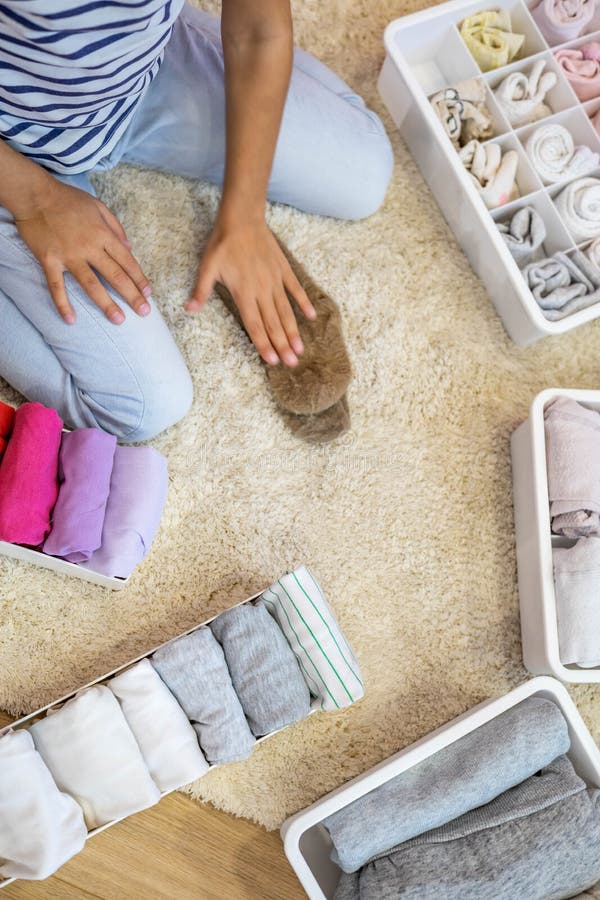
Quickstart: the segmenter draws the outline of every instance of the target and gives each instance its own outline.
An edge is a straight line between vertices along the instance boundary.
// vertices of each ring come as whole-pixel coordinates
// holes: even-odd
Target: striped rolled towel
[[[556,183],[571,178],[581,177],[593,171],[600,164],[600,155],[585,145],[576,146],[571,133],[560,124],[550,123],[536,128],[527,139],[525,146],[528,157],[545,184]]]
[[[350,705],[364,696],[364,687],[359,666],[354,654],[347,642],[329,606],[317,581],[308,568],[303,565],[294,571],[283,576],[261,595],[260,600],[278,623],[296,656],[313,698],[312,708],[326,710],[336,710]]]

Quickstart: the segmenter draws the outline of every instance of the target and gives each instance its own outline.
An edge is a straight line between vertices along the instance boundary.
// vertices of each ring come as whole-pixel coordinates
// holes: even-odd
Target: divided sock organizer
[[[543,217],[547,230],[545,245],[546,255],[586,248],[591,241],[579,243],[571,235],[553,200],[568,185],[568,180],[545,187],[523,148],[527,137],[540,125],[554,123],[566,127],[576,143],[586,145],[593,151],[600,152],[600,139],[589,118],[600,109],[600,97],[581,102],[553,57],[558,48],[576,48],[592,41],[600,41],[600,4],[583,33],[577,39],[549,46],[529,12],[539,1],[503,0],[496,2],[453,0],[396,20],[387,26],[384,37],[386,56],[378,84],[379,91],[445,217],[479,277],[483,281],[509,336],[522,346],[549,335],[558,335],[600,316],[600,302],[553,322],[545,318],[495,225],[508,220],[519,209],[530,205]],[[428,99],[438,91],[468,79],[478,79],[485,86],[486,104],[492,115],[494,135],[482,144],[495,143],[504,151],[515,150],[519,158],[516,179],[521,197],[488,212]],[[514,32],[525,36],[524,44],[513,63],[483,73],[462,38],[458,27],[466,17],[489,9],[509,11]],[[557,74],[557,83],[545,97],[553,115],[513,129],[492,92],[509,73],[528,71],[537,60],[545,60],[547,71]],[[585,174],[594,177],[600,176],[600,168]]]

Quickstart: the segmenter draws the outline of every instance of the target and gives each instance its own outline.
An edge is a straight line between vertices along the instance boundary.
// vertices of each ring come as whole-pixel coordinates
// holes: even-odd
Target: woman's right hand
[[[140,315],[147,315],[151,309],[148,299],[152,293],[147,279],[133,254],[124,230],[116,217],[101,201],[81,189],[65,184],[50,176],[42,199],[38,196],[35,203],[14,213],[15,224],[22,238],[43,268],[54,303],[65,322],[72,324],[76,317],[65,288],[64,273],[70,272],[85,292],[113,324],[121,324],[125,317],[121,309],[112,299],[100,280],[98,274]]]

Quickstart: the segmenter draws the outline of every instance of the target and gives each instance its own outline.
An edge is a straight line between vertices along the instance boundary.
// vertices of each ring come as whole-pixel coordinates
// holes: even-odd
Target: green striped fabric
[[[340,709],[357,701],[364,695],[364,687],[358,663],[354,654],[346,641],[317,581],[306,566],[301,566],[293,572],[286,574],[261,595],[260,599],[278,622],[295,654],[313,697],[313,708],[328,710]]]

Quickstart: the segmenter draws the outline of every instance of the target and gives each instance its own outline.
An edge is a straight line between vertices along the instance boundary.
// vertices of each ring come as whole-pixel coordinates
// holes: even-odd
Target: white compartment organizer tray
[[[546,255],[584,249],[590,242],[578,243],[571,235],[554,202],[568,181],[546,186],[532,166],[523,145],[534,127],[549,122],[561,124],[572,134],[576,144],[584,144],[599,153],[600,139],[589,118],[600,108],[600,98],[581,103],[553,56],[558,47],[571,47],[600,38],[600,6],[585,34],[565,44],[548,46],[528,10],[539,1],[504,0],[497,2],[453,0],[396,20],[387,26],[384,37],[386,56],[378,83],[379,91],[452,230],[457,237],[477,274],[482,279],[511,339],[523,346],[548,335],[558,335],[600,316],[600,302],[557,321],[546,320],[495,225],[508,219],[522,206],[533,206],[546,223],[547,237],[544,246]],[[514,150],[518,156],[517,182],[521,197],[490,212],[486,208],[428,99],[437,91],[472,77],[483,81],[495,132],[489,140],[499,145],[503,151]],[[504,67],[482,73],[460,36],[459,25],[466,16],[488,9],[506,9],[510,14],[514,32],[525,35],[525,43],[516,60]],[[555,72],[559,81],[545,98],[552,115],[534,124],[513,128],[495,99],[493,89],[512,71],[528,72],[536,60],[545,60],[546,70]],[[600,168],[587,173],[598,178]]]

